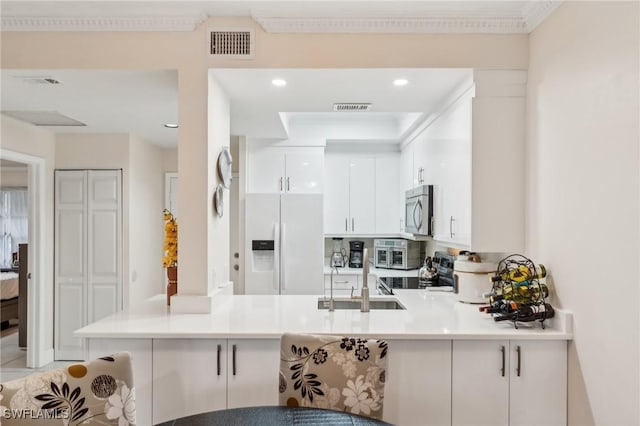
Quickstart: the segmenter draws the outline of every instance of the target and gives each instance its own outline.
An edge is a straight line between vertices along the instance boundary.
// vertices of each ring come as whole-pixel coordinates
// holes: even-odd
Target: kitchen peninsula
[[[477,306],[459,303],[450,292],[424,290],[398,290],[395,299],[406,309],[360,311],[356,309],[337,310],[333,312],[318,308],[320,296],[218,295],[212,297],[211,314],[169,314],[164,296],[157,296],[130,310],[118,313],[78,330],[75,336],[88,338],[88,359],[116,351],[130,351],[133,356],[139,424],[152,424],[198,412],[245,406],[278,404],[279,337],[285,332],[334,334],[382,338],[389,340],[389,360],[385,393],[384,420],[400,425],[428,425],[484,423],[489,424],[524,424],[535,418],[535,424],[566,424],[566,361],[567,341],[572,338],[572,314],[559,310],[544,330],[538,323],[521,325],[516,331],[512,324],[496,323],[488,316],[479,312]],[[526,402],[532,393],[541,398],[534,406]],[[372,300],[394,298],[389,296],[371,296]]]

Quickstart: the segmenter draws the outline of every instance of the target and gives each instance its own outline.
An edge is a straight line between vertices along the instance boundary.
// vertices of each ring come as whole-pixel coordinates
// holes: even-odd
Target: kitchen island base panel
[[[544,425],[566,425],[566,374],[567,341],[557,340],[493,340],[421,340],[389,339],[389,362],[386,378],[383,421],[401,425],[441,425],[494,424],[525,425],[533,416]],[[89,338],[89,357],[94,358],[120,351],[132,352],[138,424],[154,424],[169,419],[217,409],[276,405],[278,396],[278,371],[280,355],[280,339],[111,339]],[[520,377],[517,370],[518,347],[520,350]],[[502,376],[502,352],[504,347],[504,376]],[[544,410],[544,417],[537,412],[538,408]]]

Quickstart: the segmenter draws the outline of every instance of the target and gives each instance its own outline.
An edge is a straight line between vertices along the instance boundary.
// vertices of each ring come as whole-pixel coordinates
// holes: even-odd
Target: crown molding
[[[495,14],[487,16],[474,16],[473,12],[450,15],[438,14],[433,16],[400,18],[386,17],[325,17],[321,18],[307,17],[276,17],[266,16],[259,13],[252,15],[253,19],[260,24],[265,31],[271,33],[450,33],[525,34],[530,32],[562,4],[563,0],[528,0],[519,12],[511,16]],[[0,17],[0,30],[5,31],[163,31],[192,31],[209,17],[205,12],[194,10],[191,15],[173,16],[166,13],[162,16],[153,15],[133,17],[121,16],[6,16]]]
[[[192,17],[163,16],[159,17],[1,17],[0,22],[1,31],[104,31],[108,32],[117,31],[193,31],[196,27],[207,19],[206,14]]]
[[[259,16],[253,16],[254,20],[259,23],[266,32],[275,33],[442,33],[525,34],[530,32],[557,8],[563,1],[557,0],[538,1],[534,0],[527,2],[519,16],[486,16],[482,17],[466,16],[449,16],[406,18],[286,18]]]
[[[552,0],[550,1],[536,1],[528,3],[523,12],[523,16],[528,32],[532,31],[562,4],[564,0]]]
[[[506,18],[479,18],[457,17],[433,18],[309,18],[302,19],[292,18],[267,18],[253,17],[266,32],[275,33],[527,33],[526,24],[520,19]]]

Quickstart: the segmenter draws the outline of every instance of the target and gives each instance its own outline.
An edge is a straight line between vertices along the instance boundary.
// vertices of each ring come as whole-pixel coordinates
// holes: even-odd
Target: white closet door
[[[55,240],[55,360],[79,360],[85,357],[85,343],[83,339],[73,337],[73,331],[122,309],[122,216],[121,171],[78,171],[56,171]]]
[[[82,359],[84,352],[84,339],[72,337],[72,332],[86,324],[86,255],[86,234],[87,176],[85,172],[71,171],[56,171],[55,202],[55,342],[55,360]]]
[[[116,312],[121,309],[121,287],[120,282],[121,272],[121,210],[121,175],[119,171],[88,171],[88,320],[89,324]]]

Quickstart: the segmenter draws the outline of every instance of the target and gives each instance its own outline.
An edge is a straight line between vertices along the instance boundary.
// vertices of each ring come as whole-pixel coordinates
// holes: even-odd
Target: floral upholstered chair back
[[[377,419],[382,419],[385,379],[387,364],[387,342],[383,340],[365,339],[338,336],[316,335],[284,334],[281,339],[281,357],[279,381],[279,405],[314,407],[344,411]]]
[[[119,353],[85,363],[76,363],[65,368],[38,373],[16,380],[0,384],[0,422],[3,426],[18,425],[61,425],[65,426],[88,425],[115,425],[126,426],[135,424],[135,393],[133,385],[130,353]]]

